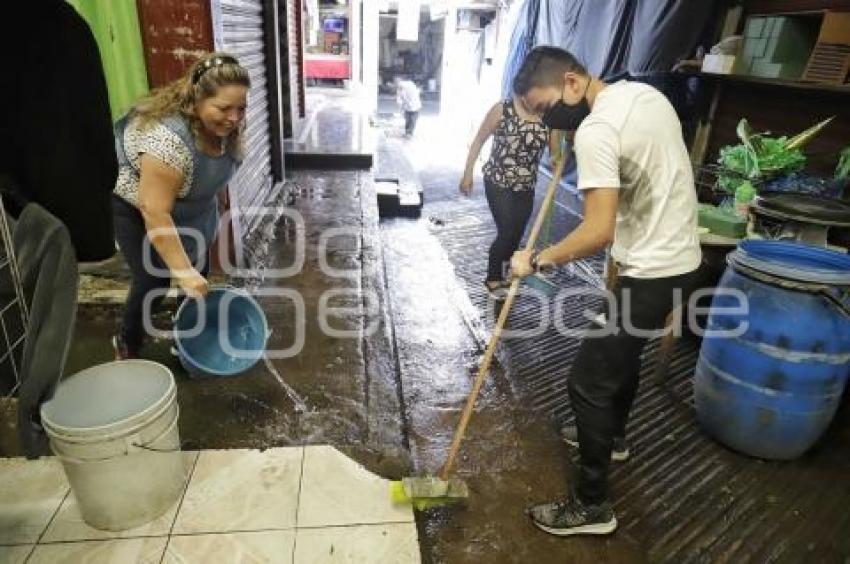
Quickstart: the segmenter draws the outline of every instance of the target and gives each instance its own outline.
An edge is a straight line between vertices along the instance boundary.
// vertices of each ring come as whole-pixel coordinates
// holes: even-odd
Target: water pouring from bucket
[[[274,366],[268,356],[264,356],[264,362],[267,369],[275,378],[293,403],[296,414],[307,413],[309,410],[307,405],[303,398],[283,379],[279,372]]]
[[[206,297],[199,299],[186,299],[180,306],[175,317],[173,332],[175,345],[180,362],[191,376],[231,377],[247,371],[263,358],[270,332],[265,314],[260,306],[246,291],[231,287],[213,288]]]

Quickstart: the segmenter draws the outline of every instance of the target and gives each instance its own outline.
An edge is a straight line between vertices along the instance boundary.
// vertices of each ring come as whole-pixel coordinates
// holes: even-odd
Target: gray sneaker
[[[626,441],[625,437],[615,437],[613,441],[613,447],[611,455],[611,460],[617,462],[622,462],[628,459],[630,454],[628,445]],[[579,445],[577,429],[574,425],[561,426],[560,433],[563,441],[567,444],[578,449]]]
[[[530,508],[526,512],[530,517],[535,526],[548,533],[559,536],[584,535],[599,535],[613,533],[617,527],[617,522],[609,502],[598,505],[586,505],[574,496],[565,500],[542,504]]]

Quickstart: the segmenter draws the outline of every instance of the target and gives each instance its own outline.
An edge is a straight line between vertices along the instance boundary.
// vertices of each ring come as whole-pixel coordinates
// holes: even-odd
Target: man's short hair
[[[558,86],[562,84],[562,77],[567,72],[572,72],[584,76],[589,75],[586,69],[569,51],[553,46],[538,46],[531,50],[526,57],[512,84],[514,93],[520,96],[524,96],[533,88],[537,87]]]

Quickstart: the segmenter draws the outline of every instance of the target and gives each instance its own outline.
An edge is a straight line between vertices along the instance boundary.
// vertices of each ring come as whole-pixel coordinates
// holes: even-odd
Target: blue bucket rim
[[[196,302],[198,301],[187,297],[180,305],[174,317],[174,321],[172,331],[173,338],[183,365],[186,366],[185,359],[191,359],[191,364],[200,368],[203,373],[215,376],[234,376],[239,374],[250,368],[259,361],[262,355],[246,367],[239,370],[238,372],[226,371],[209,367],[188,354],[183,345],[182,341],[177,334],[177,321],[190,302]],[[270,333],[267,318],[263,310],[255,299],[246,291],[242,289],[230,286],[211,288],[206,297],[216,293],[223,293],[231,292],[247,299],[262,313],[262,327],[267,343]]]
[[[850,256],[827,248],[797,242],[766,240],[748,240],[740,242],[736,250],[730,253],[730,262],[733,266],[737,263],[755,270],[781,278],[795,281],[836,286],[850,286]]]

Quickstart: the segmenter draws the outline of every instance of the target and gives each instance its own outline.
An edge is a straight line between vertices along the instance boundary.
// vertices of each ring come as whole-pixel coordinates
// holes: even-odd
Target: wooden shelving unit
[[[705,73],[693,67],[681,69],[682,76],[698,76],[707,84],[703,120],[692,148],[693,157],[697,163],[715,163],[721,147],[739,142],[735,132],[739,120],[745,117],[758,131],[770,131],[778,135],[793,135],[830,116],[835,116],[834,121],[810,143],[806,150],[809,170],[814,173],[826,176],[833,174],[837,155],[850,141],[846,133],[850,124],[850,84],[835,84],[799,79],[765,78],[746,75]],[[744,0],[741,6],[743,10],[737,31],[741,33],[746,18],[754,16],[799,16],[821,18],[828,12],[850,12],[850,0]]]

